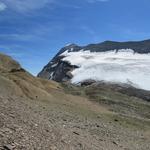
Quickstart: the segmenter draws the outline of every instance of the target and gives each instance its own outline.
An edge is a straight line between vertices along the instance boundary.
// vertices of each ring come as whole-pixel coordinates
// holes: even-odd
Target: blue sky
[[[42,68],[59,50],[62,47],[69,43],[75,43],[81,45],[85,45],[91,43],[98,43],[107,40],[124,41],[135,40],[139,40],[150,39],[150,21],[149,17],[150,11],[150,0],[0,0],[0,52],[8,54],[19,61],[23,67],[33,74],[36,75]]]

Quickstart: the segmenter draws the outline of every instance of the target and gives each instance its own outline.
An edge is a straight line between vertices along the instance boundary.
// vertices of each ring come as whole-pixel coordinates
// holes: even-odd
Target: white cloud
[[[72,83],[79,83],[84,80],[91,79],[99,81],[113,82],[118,83],[126,83],[136,87],[148,90],[150,90],[150,54],[141,54],[135,53],[130,49],[126,49],[124,50],[120,50],[117,54],[115,50],[114,51],[102,52],[93,52],[93,53],[88,51],[70,52],[65,51],[62,55],[67,56],[62,60],[70,62],[72,65],[76,65],[80,67],[79,68],[72,71],[73,76],[72,81]]]
[[[0,2],[0,11],[4,11],[7,7],[4,3]]]
[[[33,10],[39,9],[45,7],[48,3],[52,3],[54,1],[52,0],[2,0],[4,4],[8,6],[8,8],[12,9],[19,12],[24,12],[22,13],[26,12],[29,12]]]

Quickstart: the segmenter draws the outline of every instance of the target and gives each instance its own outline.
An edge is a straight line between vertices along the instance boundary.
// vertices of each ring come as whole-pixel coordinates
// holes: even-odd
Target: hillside
[[[29,149],[44,150],[104,150],[146,150],[150,149],[150,102],[149,104],[150,95],[150,91],[140,90],[136,89],[127,85],[107,84],[102,82],[89,84],[85,86],[85,82],[80,86],[64,83],[58,83],[54,81],[41,79],[33,76],[21,67],[18,62],[3,54],[0,54],[0,149],[5,150],[25,150]]]

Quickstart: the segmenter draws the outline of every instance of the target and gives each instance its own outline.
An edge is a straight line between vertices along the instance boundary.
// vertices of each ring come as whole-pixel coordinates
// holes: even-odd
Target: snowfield
[[[66,57],[62,61],[67,61],[71,63],[72,65],[76,65],[80,67],[72,71],[73,77],[71,81],[76,84],[80,83],[80,82],[88,79],[92,79],[98,81],[103,81],[119,83],[123,83],[132,84],[132,87],[133,86],[147,90],[150,90],[150,54],[142,54],[134,53],[134,51],[130,49],[122,49],[124,50],[119,50],[117,53],[115,50],[106,52],[98,52],[82,51],[84,50],[77,52],[69,52],[67,51],[60,55],[62,55]]]

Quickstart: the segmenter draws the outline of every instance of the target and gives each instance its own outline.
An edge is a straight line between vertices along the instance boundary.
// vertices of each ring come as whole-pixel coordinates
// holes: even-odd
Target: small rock
[[[118,145],[118,142],[117,144],[114,140],[112,143],[116,145]]]
[[[11,134],[12,132],[12,130],[8,128],[5,128],[1,130],[3,133],[7,133]]]
[[[36,128],[37,126],[38,128],[38,124],[34,124]]]
[[[15,115],[13,114],[8,115],[12,118],[15,118]]]
[[[57,150],[57,147],[53,146],[49,148],[51,149],[49,150]]]
[[[81,149],[83,147],[81,143],[78,143],[78,145]]]
[[[4,135],[0,130],[0,137],[4,137]]]
[[[81,135],[79,133],[74,131],[73,133],[77,135]]]
[[[101,127],[99,126],[101,125],[96,125],[97,128]]]
[[[97,118],[101,118],[101,116],[97,116]]]
[[[7,144],[9,145],[5,145],[3,146],[4,150],[13,150],[15,147],[15,145]]]
[[[115,123],[116,122],[120,121],[118,119],[114,119]]]
[[[47,129],[44,131],[49,132],[49,130]]]

